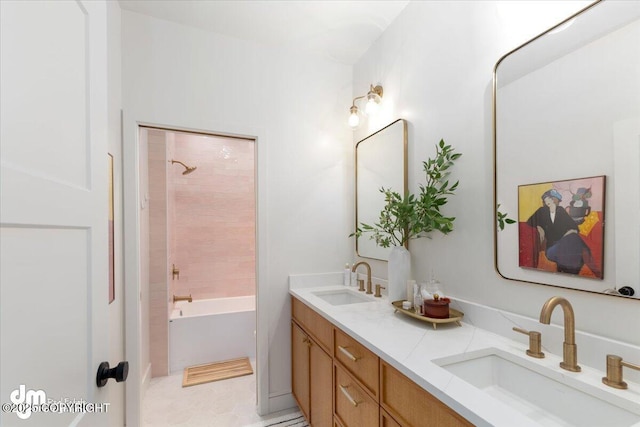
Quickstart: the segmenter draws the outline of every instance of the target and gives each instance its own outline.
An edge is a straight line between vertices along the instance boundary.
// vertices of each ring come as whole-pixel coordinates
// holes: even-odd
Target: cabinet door
[[[385,410],[381,408],[380,411],[380,427],[403,427],[393,419]]]
[[[316,342],[312,340],[310,348],[310,399],[311,421],[313,427],[331,427],[333,415],[332,402],[332,394],[333,390],[332,381],[332,358],[326,353],[322,349]]]
[[[309,345],[310,341],[307,335],[296,324],[292,322],[292,392],[302,412],[309,421],[310,417],[310,359],[309,355],[310,349]]]

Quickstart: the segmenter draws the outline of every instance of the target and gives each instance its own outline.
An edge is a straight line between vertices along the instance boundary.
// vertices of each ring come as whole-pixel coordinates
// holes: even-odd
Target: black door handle
[[[119,363],[116,367],[112,368],[109,367],[109,363],[105,361],[105,362],[100,363],[97,373],[96,382],[98,387],[102,387],[105,386],[109,378],[114,378],[118,382],[122,382],[126,380],[128,375],[129,366],[128,361],[123,361]]]

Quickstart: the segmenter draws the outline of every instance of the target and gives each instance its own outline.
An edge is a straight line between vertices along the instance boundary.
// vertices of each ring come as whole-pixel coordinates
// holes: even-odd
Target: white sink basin
[[[362,294],[357,293],[357,291],[353,291],[346,289],[342,290],[322,291],[312,292],[312,294],[318,297],[332,305],[343,305],[368,302],[373,302],[373,299],[366,296]]]
[[[567,375],[518,356],[493,348],[438,359],[432,361],[456,376],[527,416],[542,426],[587,426],[628,427],[640,423],[640,402],[636,403],[602,389],[572,378],[578,374]]]

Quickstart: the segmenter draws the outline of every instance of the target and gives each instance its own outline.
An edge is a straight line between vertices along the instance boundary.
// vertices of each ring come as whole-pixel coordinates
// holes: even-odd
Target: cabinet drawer
[[[380,393],[380,404],[400,425],[418,427],[472,427],[473,425],[450,408],[394,368],[381,360],[380,367],[381,388]]]
[[[354,427],[377,426],[379,421],[379,405],[358,385],[356,381],[341,368],[339,364],[334,364],[334,412],[340,423],[346,427]]]
[[[328,321],[296,298],[292,297],[292,316],[298,324],[300,324],[329,354],[333,354],[333,336],[332,338],[333,325]]]
[[[378,401],[379,363],[379,358],[365,347],[343,332],[338,329],[335,329],[334,359],[339,361],[357,380],[359,380],[369,393]]]

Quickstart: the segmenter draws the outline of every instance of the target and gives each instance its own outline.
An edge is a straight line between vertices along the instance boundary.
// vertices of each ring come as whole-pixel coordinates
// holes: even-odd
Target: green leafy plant
[[[372,225],[361,223],[355,232],[349,235],[359,237],[366,233],[371,233],[370,238],[374,240],[378,246],[384,247],[405,245],[410,239],[425,237],[429,233],[436,230],[446,234],[452,231],[455,217],[446,217],[439,211],[447,202],[447,196],[453,195],[458,186],[459,182],[449,183],[448,177],[455,160],[463,154],[455,153],[451,145],[446,145],[443,139],[436,146],[436,156],[423,162],[423,167],[426,177],[426,183],[419,186],[420,191],[417,195],[407,192],[403,195],[389,188],[380,188],[380,192],[384,195],[385,205],[380,214],[378,222]]]
[[[496,209],[497,217],[496,215],[498,228],[503,231],[507,223],[508,224],[514,224],[516,221],[510,218],[508,218],[508,214],[500,212],[499,207],[500,209],[500,204],[497,204]]]

